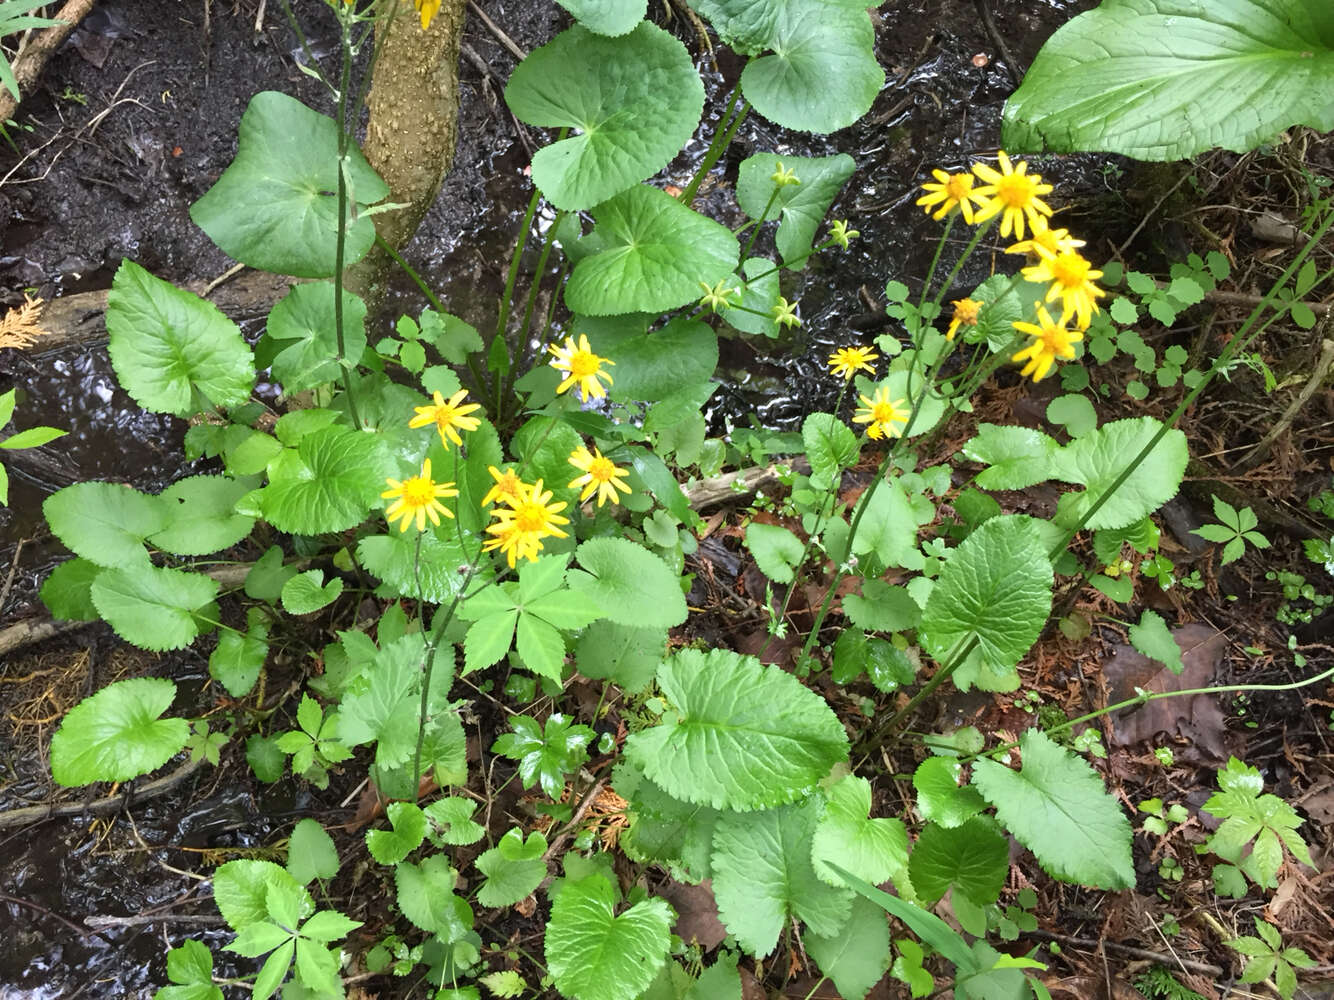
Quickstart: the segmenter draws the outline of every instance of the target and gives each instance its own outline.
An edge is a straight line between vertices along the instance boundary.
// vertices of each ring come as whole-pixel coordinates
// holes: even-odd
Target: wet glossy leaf
[[[919,836],[909,860],[909,872],[914,888],[925,902],[935,903],[953,886],[978,906],[996,902],[1009,870],[1009,842],[990,819],[974,817],[951,829],[929,822]]]

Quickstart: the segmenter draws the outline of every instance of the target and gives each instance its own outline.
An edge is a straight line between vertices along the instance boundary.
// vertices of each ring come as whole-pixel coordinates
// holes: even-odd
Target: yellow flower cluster
[[[401,533],[415,522],[418,532],[425,530],[427,518],[434,525],[440,524],[440,514],[452,519],[455,514],[439,502],[443,498],[453,498],[459,495],[454,482],[437,483],[432,479],[430,458],[424,460],[419,474],[402,481],[387,477],[388,489],[381,494],[382,498],[396,501],[386,509],[386,519],[392,524],[398,520]],[[446,449],[452,443],[461,447],[462,441],[458,431],[474,431],[480,424],[479,418],[467,415],[480,408],[479,404],[465,403],[466,391],[460,390],[447,400],[438,392],[433,393],[433,404],[415,408],[415,416],[408,421],[411,429],[434,425]]]
[[[1103,273],[1079,252],[1085,241],[1072,238],[1066,229],[1050,227],[1051,207],[1042,198],[1054,189],[1037,174],[1029,174],[1027,162],[1013,163],[1004,151],[998,153],[998,168],[982,163],[974,164],[970,172],[951,174],[938,169],[931,171],[936,180],[922,185],[925,194],[916,201],[937,220],[957,210],[968,224],[981,223],[1000,216],[1000,236],[1017,240],[1005,252],[1028,255],[1029,263],[1020,272],[1028,282],[1049,284],[1044,303],[1061,302],[1060,320],[1053,320],[1047,309],[1039,303],[1038,323],[1014,322],[1014,327],[1034,340],[1011,358],[1025,363],[1021,373],[1038,381],[1051,371],[1056,361],[1074,359],[1074,345],[1081,341],[1105,292],[1094,283]],[[976,325],[984,304],[965,298],[955,302],[955,313],[945,337],[952,340],[961,325]]]

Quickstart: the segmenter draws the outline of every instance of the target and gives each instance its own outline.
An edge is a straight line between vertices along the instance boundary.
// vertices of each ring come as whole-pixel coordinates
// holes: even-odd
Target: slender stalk
[[[749,110],[749,104],[743,102],[742,106],[726,127],[724,125],[733,114],[741,100],[741,90],[739,84],[734,90],[728,104],[720,118],[711,143],[696,173],[679,198],[682,203],[688,206],[692,203],[704,178],[717,162],[730,143],[737,129]]]
[[[505,338],[508,327],[514,292],[521,264],[522,253],[527,243],[534,217],[541,198],[541,192],[534,187],[518,233],[512,253],[505,287],[500,303],[494,337]],[[498,423],[501,418],[501,400],[503,380],[499,373],[495,374],[493,398],[493,410]],[[561,130],[562,138],[565,130]]]
[[[520,367],[527,361],[529,354],[529,330],[548,259],[554,244],[555,234],[560,224],[568,213],[559,210],[552,224],[548,227],[534,272],[528,295],[523,318],[519,328],[523,341],[520,347]]]
[[[779,187],[775,185],[764,208],[759,217],[755,222],[746,246],[741,255],[742,265],[747,260],[758,238],[761,226],[767,219],[768,213],[779,196]]]
[[[351,361],[354,366],[359,359],[347,359],[343,325],[344,313],[342,297],[343,293],[347,223],[350,215],[346,171],[350,137],[348,123],[348,92],[351,80],[351,9],[340,5],[337,10],[341,36],[341,64],[337,106],[337,131],[338,143],[337,200],[338,220],[335,253],[334,296],[335,328],[339,362]],[[361,424],[349,370],[340,363],[340,380],[343,384],[353,425],[359,428]]]

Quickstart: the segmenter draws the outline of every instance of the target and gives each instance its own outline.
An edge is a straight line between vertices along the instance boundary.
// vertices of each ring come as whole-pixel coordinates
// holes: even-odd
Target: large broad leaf
[[[647,0],[557,0],[560,4],[586,28],[600,35],[611,36],[622,36],[633,29],[645,16],[647,9]]]
[[[1162,424],[1150,416],[1110,422],[1065,446],[1058,459],[1060,470],[1058,478],[1085,485],[1088,489],[1070,513],[1081,513],[1102,497],[1126,468],[1162,429]],[[1177,493],[1188,462],[1188,448],[1185,434],[1173,427],[1167,433],[1110,498],[1087,519],[1083,527],[1096,530],[1125,528],[1157,510]]]
[[[714,835],[713,888],[722,922],[747,952],[760,957],[771,953],[791,916],[804,921],[812,933],[832,937],[843,930],[851,909],[851,891],[830,886],[818,878],[810,860],[812,839],[823,808],[822,798],[816,795],[805,802],[756,813],[728,813],[720,817]]]
[[[290,394],[337,380],[342,371],[335,313],[334,286],[328,282],[295,285],[270,311],[266,332],[276,350],[272,363],[273,376],[281,383],[285,393]],[[343,359],[354,364],[361,358],[366,346],[364,323],[367,307],[359,297],[345,290],[343,294]]]
[[[644,778],[641,770],[622,760],[613,771],[614,790],[627,800],[629,825],[618,844],[632,859],[643,862],[657,862],[673,865],[678,877],[693,882],[708,878],[711,872],[712,838],[720,812],[708,806],[684,802],[669,795],[656,785]]]
[[[761,114],[784,127],[826,134],[851,124],[868,111],[884,82],[884,74],[875,58],[873,29],[863,0],[692,0],[692,5],[712,22],[723,40],[743,54],[752,55],[771,49],[771,54],[750,61],[741,75],[742,92]]]
[[[614,886],[601,874],[593,874],[577,881],[567,881],[553,902],[544,942],[546,962],[561,994],[574,1000],[618,1000],[639,995],[650,985],[668,955],[672,911],[662,899],[645,899],[616,916]]]
[[[703,85],[684,46],[663,29],[642,20],[626,37],[606,38],[577,25],[530,54],[516,67],[504,94],[516,117],[531,125],[551,128],[568,127],[581,132],[538,151],[532,161],[532,180],[552,204],[563,210],[587,210],[658,172],[677,154],[699,124],[704,98]]]
[[[572,312],[595,316],[635,312],[661,313],[698,299],[702,282],[710,286],[730,277],[738,264],[739,248],[735,237],[725,227],[692,211],[676,199],[656,188],[636,184],[598,207],[593,214],[597,225],[582,242],[595,252],[575,265],[565,289],[565,302]]]
[[[149,566],[149,557],[143,543],[146,538],[163,529],[168,521],[167,508],[160,498],[146,495],[126,485],[85,481],[62,489],[44,500],[43,511],[52,531],[71,551],[100,566],[117,567]]]
[[[258,269],[307,278],[331,277],[335,270],[338,211],[337,200],[339,161],[336,123],[285,94],[266,90],[254,96],[240,122],[237,155],[215,185],[191,207],[191,218],[229,256]],[[353,143],[347,152],[348,200],[361,209],[386,197],[390,191]],[[349,219],[346,229],[344,266],[360,260],[374,243],[373,219],[362,212]]]
[[[817,876],[832,885],[842,886],[846,883],[828,864],[833,861],[860,877],[878,885],[902,872],[908,860],[908,835],[904,823],[896,818],[868,818],[871,808],[871,789],[869,780],[848,774],[829,789],[827,806],[815,832],[812,847],[812,860]]]
[[[208,403],[230,408],[248,400],[254,381],[254,358],[238,327],[211,303],[156,277],[128,258],[119,266],[107,299],[106,325],[109,338],[108,351],[120,385],[145,409],[186,417],[206,408]]]
[[[1334,130],[1334,7],[1323,0],[1107,0],[1097,9],[1081,15],[1060,29],[1043,47],[1004,112],[1003,143],[1010,150],[1063,152],[1095,150],[1121,153],[1139,159],[1160,161],[1186,159],[1214,146],[1245,152],[1292,125],[1307,125],[1319,131]]]
[[[942,897],[952,886],[979,906],[995,902],[1009,870],[1009,842],[989,818],[973,817],[957,827],[949,828],[929,822],[920,834],[909,861],[909,871],[913,887],[924,902],[933,903]]]
[[[924,608],[918,636],[924,648],[942,664],[950,663],[971,645],[967,658],[951,678],[965,692],[974,684],[985,690],[1014,690],[1020,682],[1014,668],[1036,640],[1049,614],[1052,597],[1053,572],[1035,521],[1019,514],[992,518],[980,525],[948,558]]]
[[[178,481],[160,495],[167,519],[167,526],[148,537],[151,544],[177,555],[200,556],[227,549],[249,535],[255,519],[233,512],[236,501],[251,489],[253,485],[224,476],[198,475]]]
[[[387,534],[365,536],[357,542],[357,554],[364,567],[382,581],[375,593],[382,598],[406,597],[436,604],[446,603],[462,592],[468,577],[466,570],[470,555],[477,553],[478,542],[470,539],[466,548],[460,544],[454,522],[445,520],[439,528],[407,533],[392,528]],[[480,572],[471,578],[474,586],[486,578],[487,573]]]
[[[819,488],[830,489],[840,484],[842,470],[853,465],[859,457],[860,449],[856,435],[836,415],[829,413],[812,413],[803,420],[801,432],[811,470],[812,483]]]
[[[852,541],[852,552],[858,555],[874,553],[885,567],[902,566],[909,569],[921,569],[921,558],[916,547],[917,523],[905,491],[896,477],[882,483],[872,492],[868,489],[859,503],[867,506],[858,524],[858,530]]]
[[[658,401],[678,391],[684,386],[700,384],[713,376],[718,362],[717,334],[709,326],[696,320],[677,318],[658,330],[640,335],[624,337],[602,348],[614,363],[614,381],[608,392],[614,400]]]
[[[142,566],[129,569],[108,569],[99,574],[91,585],[91,598],[99,613],[123,639],[145,649],[157,651],[182,648],[190,644],[200,631],[200,622],[193,613],[209,605],[217,595],[218,583],[205,575],[173,569]]]
[[[985,757],[974,762],[972,782],[995,808],[999,819],[1017,840],[1034,853],[1043,868],[1056,878],[1099,888],[1122,889],[1136,884],[1131,852],[1132,829],[1118,803],[1107,793],[1099,776],[1089,765],[1036,729],[1030,729],[1021,736],[1022,769],[1017,772]]]
[[[654,782],[676,798],[719,808],[746,810],[762,809],[798,800],[808,794],[848,752],[847,734],[826,701],[779,668],[762,666],[757,659],[722,650],[684,650],[662,664],[658,677],[661,692],[676,713],[663,723],[631,735],[626,742],[626,754]]]
[[[781,220],[775,238],[776,245],[785,262],[799,270],[804,267],[818,227],[833,200],[855,168],[855,161],[846,154],[814,158],[757,153],[741,163],[736,190],[738,204],[752,219]],[[771,178],[779,166],[794,173],[800,183],[784,185],[776,190]]]
[[[1012,425],[998,425],[982,423],[977,434],[960,449],[965,458],[988,465],[977,477],[977,485],[987,490],[1010,490],[1023,489],[1051,478],[1055,471],[1056,456],[1060,450],[1058,442],[1048,435],[1035,429]]]
[[[885,914],[875,903],[857,895],[852,902],[851,916],[844,931],[830,937],[808,932],[803,939],[804,946],[823,972],[832,980],[840,996],[848,1000],[861,1000],[880,981],[892,962],[889,927]]]
[[[177,687],[169,680],[158,678],[140,678],[114,682],[75,706],[65,717],[50,743],[52,776],[60,785],[75,786],[100,781],[128,781],[162,766],[183,748],[189,737],[189,724],[182,718],[158,718],[173,702]]]
[[[381,459],[380,444],[375,435],[334,426],[303,436],[292,461],[270,464],[270,484],[260,495],[264,517],[278,530],[301,534],[313,534],[347,529],[361,522],[383,489],[385,479]]]
[[[570,571],[568,578],[570,588],[587,596],[614,623],[640,628],[671,628],[684,622],[688,613],[677,575],[658,557],[641,546],[622,538],[596,538],[583,543],[577,548],[576,561],[585,572]]]

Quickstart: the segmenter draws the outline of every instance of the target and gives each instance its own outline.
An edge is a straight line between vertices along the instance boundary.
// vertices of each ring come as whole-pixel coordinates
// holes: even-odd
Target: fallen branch
[[[56,15],[57,24],[41,31],[32,43],[23,47],[13,61],[12,68],[21,96],[27,93],[40,75],[48,60],[93,7],[95,0],[68,0]],[[11,119],[16,111],[18,103],[6,88],[0,91],[0,124]]]
[[[0,829],[32,825],[53,818],[82,815],[103,815],[117,812],[133,803],[159,796],[173,789],[184,781],[203,765],[203,757],[187,762],[170,774],[119,793],[89,802],[79,801],[53,803],[45,805],[21,807],[0,812]]]
[[[1037,930],[1026,932],[1025,936],[1057,942],[1072,947],[1107,950],[1129,957],[1152,961],[1169,968],[1175,965],[1187,971],[1195,972],[1217,978],[1223,975],[1224,970],[1215,965],[1183,958],[1173,954],[1168,954],[1106,940],[1085,939],[1056,933]]]

